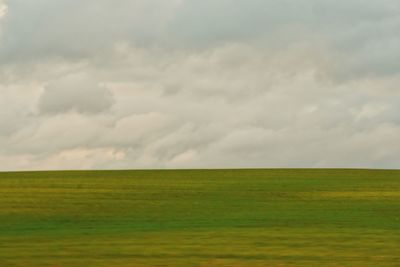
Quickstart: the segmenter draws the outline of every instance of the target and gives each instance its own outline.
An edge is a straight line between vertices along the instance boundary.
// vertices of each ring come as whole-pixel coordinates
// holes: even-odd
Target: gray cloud
[[[88,77],[85,77],[81,75],[69,75],[56,81],[54,81],[45,86],[39,100],[39,111],[44,114],[65,113],[63,112],[73,111],[85,113],[96,113],[103,112],[110,109],[114,103],[114,100],[112,94],[108,89],[92,80]]]
[[[0,170],[31,169],[233,167],[363,167],[398,168],[400,123],[398,112],[400,78],[397,48],[400,11],[398,1],[317,1],[271,0],[227,1],[158,0],[146,1],[60,1],[41,0],[32,2],[9,0],[7,15],[1,20],[0,65]]]
[[[42,60],[51,57],[62,58],[70,60],[77,60],[90,56],[96,57],[117,43],[124,40],[144,42],[160,33],[163,25],[168,19],[176,4],[174,0],[122,0],[117,2],[106,0],[89,0],[85,1],[75,0],[62,1],[42,0],[32,1],[18,0],[6,1],[8,8],[7,16],[2,23],[3,32],[0,55],[1,61],[9,63],[17,61],[37,60],[38,58]]]
[[[216,44],[246,40],[261,42],[272,46],[285,47],[295,43],[310,40],[326,43],[341,61],[334,69],[338,79],[349,78],[370,74],[379,75],[396,73],[400,66],[399,54],[396,49],[400,40],[400,3],[395,0],[376,1],[372,0],[362,1],[355,0],[347,1],[327,0],[329,1],[309,0],[262,1],[264,0],[234,1],[227,0],[223,1],[184,1],[170,25],[169,30],[179,45],[185,44],[212,46]]]

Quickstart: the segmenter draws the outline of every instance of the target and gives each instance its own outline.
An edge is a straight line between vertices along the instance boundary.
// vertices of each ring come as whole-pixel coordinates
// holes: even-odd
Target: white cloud
[[[399,102],[400,76],[397,57],[399,6],[398,1],[285,1],[265,0],[235,1],[129,1],[59,1],[39,0],[34,2],[15,0],[7,2],[9,9],[2,23],[3,35],[0,52],[0,170],[25,169],[232,167],[399,167],[400,148],[396,139],[400,133]]]
[[[5,17],[8,8],[7,8],[6,4],[2,1],[0,1],[0,20],[4,15]]]

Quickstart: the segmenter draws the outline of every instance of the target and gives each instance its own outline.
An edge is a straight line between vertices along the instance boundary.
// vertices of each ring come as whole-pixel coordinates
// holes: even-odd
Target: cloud
[[[263,46],[282,47],[307,40],[311,40],[328,44],[336,55],[341,61],[335,68],[337,79],[349,79],[367,74],[381,75],[395,73],[399,66],[399,54],[396,49],[400,40],[400,3],[395,0],[386,0],[382,1],[366,0],[362,1],[356,0],[329,0],[325,1],[313,0],[281,0],[215,1],[209,0],[201,1],[189,0],[183,2],[169,28],[169,34],[174,36],[177,46],[204,46],[208,47],[219,44],[242,41],[261,42]]]
[[[34,61],[52,58],[61,58],[72,61],[86,59],[107,61],[108,52],[117,44],[125,42],[135,46],[154,47],[158,49],[203,49],[231,43],[255,42],[271,50],[277,47],[286,47],[296,43],[312,42],[325,43],[331,47],[334,56],[341,59],[340,64],[333,66],[338,79],[349,79],[366,75],[392,75],[399,68],[397,48],[400,41],[400,3],[396,0],[350,0],[329,0],[325,1],[311,0],[255,0],[239,1],[225,0],[217,1],[209,0],[201,1],[187,0],[183,1],[171,0],[121,0],[117,4],[108,0],[94,1],[64,0],[60,1],[42,0],[28,2],[21,0],[7,1],[9,11],[2,25],[3,36],[1,41],[0,58],[2,63],[14,64],[19,61]]]
[[[0,66],[0,170],[33,169],[193,168],[226,167],[360,167],[399,168],[400,147],[396,139],[400,132],[399,108],[400,94],[400,79],[398,53],[400,4],[395,0],[372,1],[260,0],[238,1],[174,1],[170,0],[132,1],[58,1],[40,0],[32,2],[15,0],[7,1],[8,11],[1,21]]]
[[[0,1],[0,19],[4,16],[5,16],[7,11],[7,7],[6,4],[2,1]]]
[[[85,1],[75,0],[64,0],[60,1],[44,0],[31,1],[19,0],[6,1],[8,8],[8,13],[2,25],[3,31],[0,54],[0,61],[11,64],[17,61],[34,61],[38,59],[42,60],[50,58],[62,58],[70,60],[77,60],[92,56],[96,57],[120,41],[133,41],[144,42],[161,32],[165,22],[168,21],[175,8],[179,3],[175,0],[122,0],[117,3],[107,0],[89,0]]]
[[[44,90],[39,99],[39,112],[43,114],[53,114],[74,111],[82,113],[88,113],[90,114],[103,112],[109,110],[114,103],[114,100],[111,92],[105,87],[99,84],[87,77],[80,75],[69,75],[50,83],[44,87]]]

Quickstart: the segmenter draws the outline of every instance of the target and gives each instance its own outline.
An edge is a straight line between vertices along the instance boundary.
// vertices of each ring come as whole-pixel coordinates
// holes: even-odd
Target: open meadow
[[[100,267],[171,266],[236,266],[240,267],[281,266],[400,266],[400,171],[369,170],[299,169],[288,170],[274,169],[270,170],[184,170],[154,171],[96,171],[0,173],[0,267],[77,267],[96,266]]]

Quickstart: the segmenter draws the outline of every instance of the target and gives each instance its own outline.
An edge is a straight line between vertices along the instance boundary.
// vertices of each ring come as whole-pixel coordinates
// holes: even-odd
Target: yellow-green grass
[[[272,170],[192,170],[150,171],[100,171],[0,173],[0,266],[40,266],[63,267],[98,266],[103,267],[126,266],[400,266],[400,171],[368,170],[299,169],[295,170],[276,169]]]

